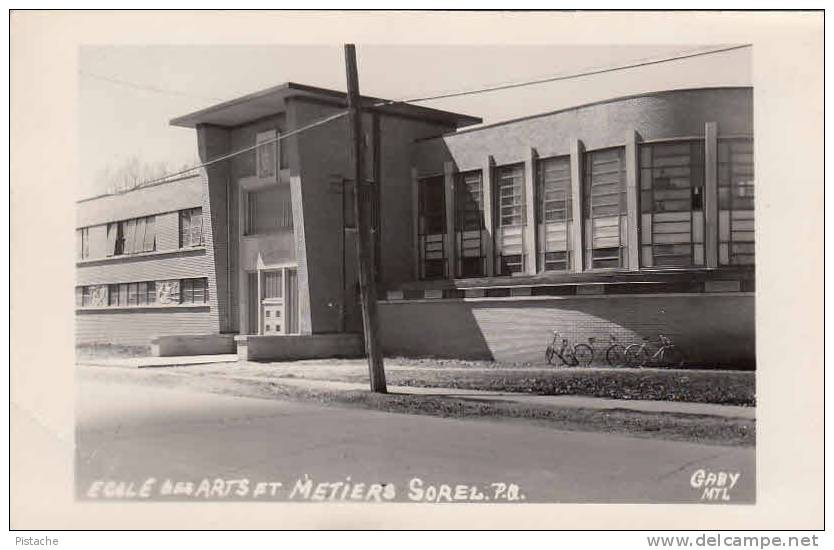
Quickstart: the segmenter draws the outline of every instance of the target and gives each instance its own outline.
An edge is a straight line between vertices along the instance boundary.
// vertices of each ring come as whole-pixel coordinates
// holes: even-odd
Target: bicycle
[[[552,364],[554,358],[558,357],[565,366],[588,366],[592,362],[594,354],[593,350],[589,345],[582,343],[576,344],[571,348],[567,339],[563,338],[561,341],[561,346],[557,350],[556,343],[559,336],[557,331],[553,331],[553,340],[547,347],[545,353],[545,358],[548,364]]]
[[[614,335],[610,335],[610,343],[606,351],[605,358],[609,366],[616,367],[626,365],[625,354],[626,350],[625,346],[619,343]]]
[[[628,367],[645,367],[650,363],[661,366],[678,367],[682,366],[685,361],[685,357],[683,353],[677,346],[672,343],[671,339],[663,335],[658,335],[658,343],[650,342],[648,338],[644,338],[644,342],[639,344],[635,343],[628,346],[625,351],[625,361]],[[650,351],[650,346],[657,346],[657,350],[652,353]]]

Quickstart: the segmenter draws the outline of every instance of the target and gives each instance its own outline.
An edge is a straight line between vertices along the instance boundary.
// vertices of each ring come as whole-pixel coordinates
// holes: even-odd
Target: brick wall
[[[552,337],[552,331],[557,330],[574,343],[585,342],[591,337],[596,338],[597,357],[603,358],[611,333],[623,342],[641,341],[642,336],[656,339],[658,332],[668,336],[686,353],[688,361],[705,366],[751,367],[755,364],[754,299],[752,293],[735,294],[600,296],[536,299],[397,301],[382,302],[379,308],[384,350],[388,355],[454,357],[476,359],[494,359],[499,361],[543,363],[544,350]]]

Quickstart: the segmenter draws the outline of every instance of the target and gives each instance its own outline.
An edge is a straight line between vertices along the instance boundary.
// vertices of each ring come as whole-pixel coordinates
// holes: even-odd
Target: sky
[[[342,44],[316,46],[296,45],[82,46],[79,55],[79,138],[81,161],[79,198],[104,192],[99,175],[136,157],[149,164],[165,163],[173,169],[197,163],[195,130],[169,126],[169,119],[288,81],[341,90],[345,89],[344,53]],[[403,99],[555,76],[721,47],[726,44],[594,46],[434,46],[386,46],[357,44],[357,56],[361,93],[388,99]],[[752,51],[744,49],[546,84],[426,102],[420,105],[478,116],[488,124],[615,97],[660,90],[712,86],[746,86],[752,84]]]

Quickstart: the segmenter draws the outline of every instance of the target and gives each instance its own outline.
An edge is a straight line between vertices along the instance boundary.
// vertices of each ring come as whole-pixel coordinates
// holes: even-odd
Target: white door
[[[283,270],[272,270],[270,271],[262,271],[261,276],[261,287],[262,291],[261,308],[261,334],[270,335],[286,334],[286,322],[284,310],[284,274]]]

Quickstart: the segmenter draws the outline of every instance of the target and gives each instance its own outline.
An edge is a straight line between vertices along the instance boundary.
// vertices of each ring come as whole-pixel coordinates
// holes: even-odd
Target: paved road
[[[150,500],[216,500],[383,499],[409,501],[410,497],[437,500],[450,495],[467,502],[481,498],[502,501],[512,496],[532,502],[698,502],[704,491],[690,486],[695,471],[742,473],[735,486],[727,492],[731,502],[753,502],[755,488],[755,449],[720,447],[592,433],[568,432],[516,423],[469,421],[320,406],[314,404],[247,398],[84,377],[78,378],[76,482],[78,498],[143,498],[142,484],[151,478],[144,491]],[[503,491],[490,483],[517,484],[519,492]],[[421,492],[409,488],[414,479],[422,480]],[[713,490],[714,498],[723,499],[723,492]],[[457,483],[476,487],[455,489]],[[292,492],[300,479],[299,491]]]

